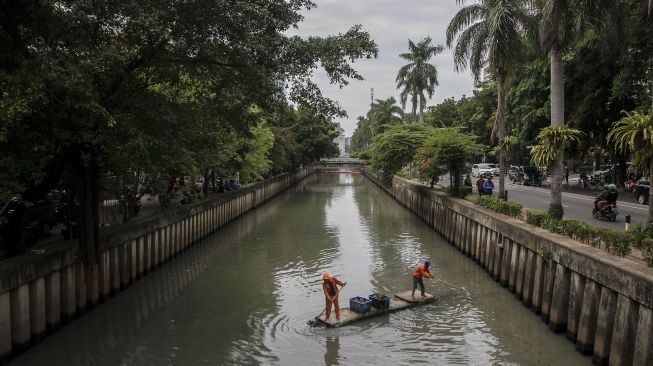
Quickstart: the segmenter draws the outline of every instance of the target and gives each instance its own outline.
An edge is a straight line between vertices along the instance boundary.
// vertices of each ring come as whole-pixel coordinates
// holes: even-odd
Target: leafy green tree
[[[371,123],[369,119],[364,116],[359,116],[357,119],[357,125],[355,130],[352,135],[351,148],[353,152],[357,152],[361,151],[365,149],[371,144],[372,138],[372,134]]]
[[[478,89],[474,90],[473,95],[460,100],[458,104],[458,109],[459,119],[458,124],[464,126],[467,132],[471,133],[479,137],[477,142],[487,144],[490,140],[492,127],[496,119],[496,109],[497,93],[496,82],[492,81],[487,81],[480,84]]]
[[[424,117],[425,123],[434,127],[442,128],[449,127],[456,127],[461,123],[458,111],[458,104],[453,97],[451,98],[447,98],[441,103],[437,105],[428,107]]]
[[[550,124],[549,91],[549,69],[547,60],[533,52],[527,56],[530,61],[523,63],[515,75],[513,84],[507,94],[506,99],[510,113],[507,117],[508,123],[512,130],[511,134],[517,137],[518,143],[512,146],[512,161],[518,165],[526,165],[530,159],[528,147],[537,144],[536,137],[540,130]],[[523,161],[525,156],[527,160]]]
[[[374,137],[371,153],[371,168],[382,178],[385,183],[391,183],[394,175],[405,166],[412,162],[416,152],[417,148],[423,144],[432,132],[432,128],[422,125],[396,125],[390,127],[383,133]]]
[[[454,196],[459,196],[461,183],[465,164],[474,154],[478,153],[480,146],[475,141],[477,137],[470,134],[463,133],[457,128],[439,128],[434,130],[418,151],[415,158],[419,163],[420,171],[431,177],[436,177],[448,171],[453,178],[450,194]]]
[[[316,68],[321,64],[334,84],[346,85],[350,79],[362,79],[350,63],[361,58],[376,58],[377,46],[358,25],[336,36],[302,38],[285,34],[287,30],[302,20],[301,11],[315,6],[310,0],[254,2],[242,0],[223,2],[207,0],[173,3],[157,0],[146,2],[65,1],[61,2],[4,2],[0,18],[0,81],[3,91],[0,109],[0,164],[6,175],[0,191],[20,194],[25,202],[37,202],[52,188],[62,184],[80,205],[80,246],[86,260],[97,261],[99,252],[98,225],[99,177],[110,171],[138,172],[151,171],[152,176],[235,168],[242,163],[242,139],[247,139],[256,120],[251,112],[253,105],[269,111],[287,105],[286,95],[295,102],[319,110],[326,119],[344,113],[336,103],[324,97],[311,79]],[[320,141],[321,146],[311,153],[299,154],[306,158],[331,146]],[[221,154],[211,154],[218,148]]]
[[[409,52],[400,54],[400,57],[409,63],[401,67],[396,77],[397,89],[402,89],[400,96],[400,101],[404,109],[409,96],[411,97],[412,113],[414,118],[417,114],[417,110],[419,105],[419,122],[423,124],[423,112],[426,106],[427,99],[424,94],[425,91],[430,99],[435,91],[435,86],[439,85],[437,77],[438,75],[436,67],[428,62],[430,58],[442,52],[444,48],[440,45],[436,46],[431,46],[431,37],[427,37],[416,44],[409,39]]]
[[[247,183],[262,179],[264,173],[268,172],[272,161],[268,158],[269,152],[273,145],[274,141],[274,136],[271,130],[263,124],[260,124],[251,128],[251,138],[244,141],[247,147],[248,153],[243,155],[243,160],[241,168],[239,170],[239,176],[242,183]]]
[[[617,148],[625,152],[629,151],[636,154],[639,160],[649,162],[649,174],[648,181],[653,183],[653,108],[646,113],[636,111],[625,114],[627,116],[617,122],[607,136],[608,143],[615,143]],[[649,204],[649,213],[648,222],[653,224],[653,204]],[[649,202],[653,202],[653,189],[649,189]]]
[[[505,97],[509,81],[514,74],[523,48],[521,31],[527,18],[521,2],[512,0],[485,0],[463,7],[453,18],[447,28],[447,46],[451,47],[456,39],[457,40],[454,52],[454,61],[457,69],[463,69],[469,66],[477,83],[483,69],[486,64],[497,82],[497,107],[495,127],[493,128],[492,139],[497,135],[500,141],[506,136],[505,118],[506,110],[506,102]],[[501,173],[499,181],[499,197],[505,197],[505,175],[507,171],[507,164],[506,155],[501,153],[499,159]]]

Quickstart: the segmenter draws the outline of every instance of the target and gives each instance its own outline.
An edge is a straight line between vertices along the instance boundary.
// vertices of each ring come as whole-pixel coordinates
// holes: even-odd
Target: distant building
[[[336,124],[336,130],[338,133],[338,135],[335,140],[340,152],[338,157],[344,157],[347,153],[347,138],[345,135],[345,130],[339,125],[341,124]]]

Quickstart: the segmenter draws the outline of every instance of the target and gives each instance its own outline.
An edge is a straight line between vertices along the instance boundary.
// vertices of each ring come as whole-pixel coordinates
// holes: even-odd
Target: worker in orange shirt
[[[421,291],[421,296],[426,298],[425,291],[423,281],[423,277],[432,278],[434,277],[430,268],[432,264],[430,260],[426,260],[421,262],[416,269],[413,274],[413,283],[412,296],[414,299],[414,294],[418,284],[419,284]]]
[[[323,273],[323,290],[325,295],[326,303],[326,315],[325,320],[329,319],[331,312],[331,308],[333,304],[335,306],[335,310],[336,320],[340,320],[340,309],[338,301],[338,296],[341,288],[346,284],[346,282],[339,281],[335,276],[331,276],[327,273]],[[339,289],[338,286],[342,286]]]

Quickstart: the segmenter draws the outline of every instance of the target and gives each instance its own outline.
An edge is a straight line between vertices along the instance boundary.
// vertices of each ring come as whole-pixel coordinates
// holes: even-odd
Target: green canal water
[[[590,365],[590,359],[579,354],[564,336],[551,333],[543,322],[469,259],[447,243],[417,218],[360,175],[340,174],[321,174],[233,222],[97,308],[63,328],[11,362],[15,365],[401,365],[416,364],[449,365]],[[348,282],[340,296],[343,307],[351,296],[365,296],[378,291],[390,294],[411,288],[411,272],[421,259],[427,257],[434,261],[434,275],[462,289],[454,288],[437,281],[426,281],[427,291],[440,298],[435,303],[373,318],[338,329],[310,328],[306,322],[322,312],[324,301],[321,286],[321,275],[325,270]]]

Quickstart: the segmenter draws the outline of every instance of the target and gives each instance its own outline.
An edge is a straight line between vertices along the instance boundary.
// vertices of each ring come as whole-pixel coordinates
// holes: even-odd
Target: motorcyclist
[[[616,202],[618,197],[618,192],[615,184],[609,184],[605,186],[604,185],[604,189],[595,201],[595,206],[602,212],[610,205],[616,206]]]

